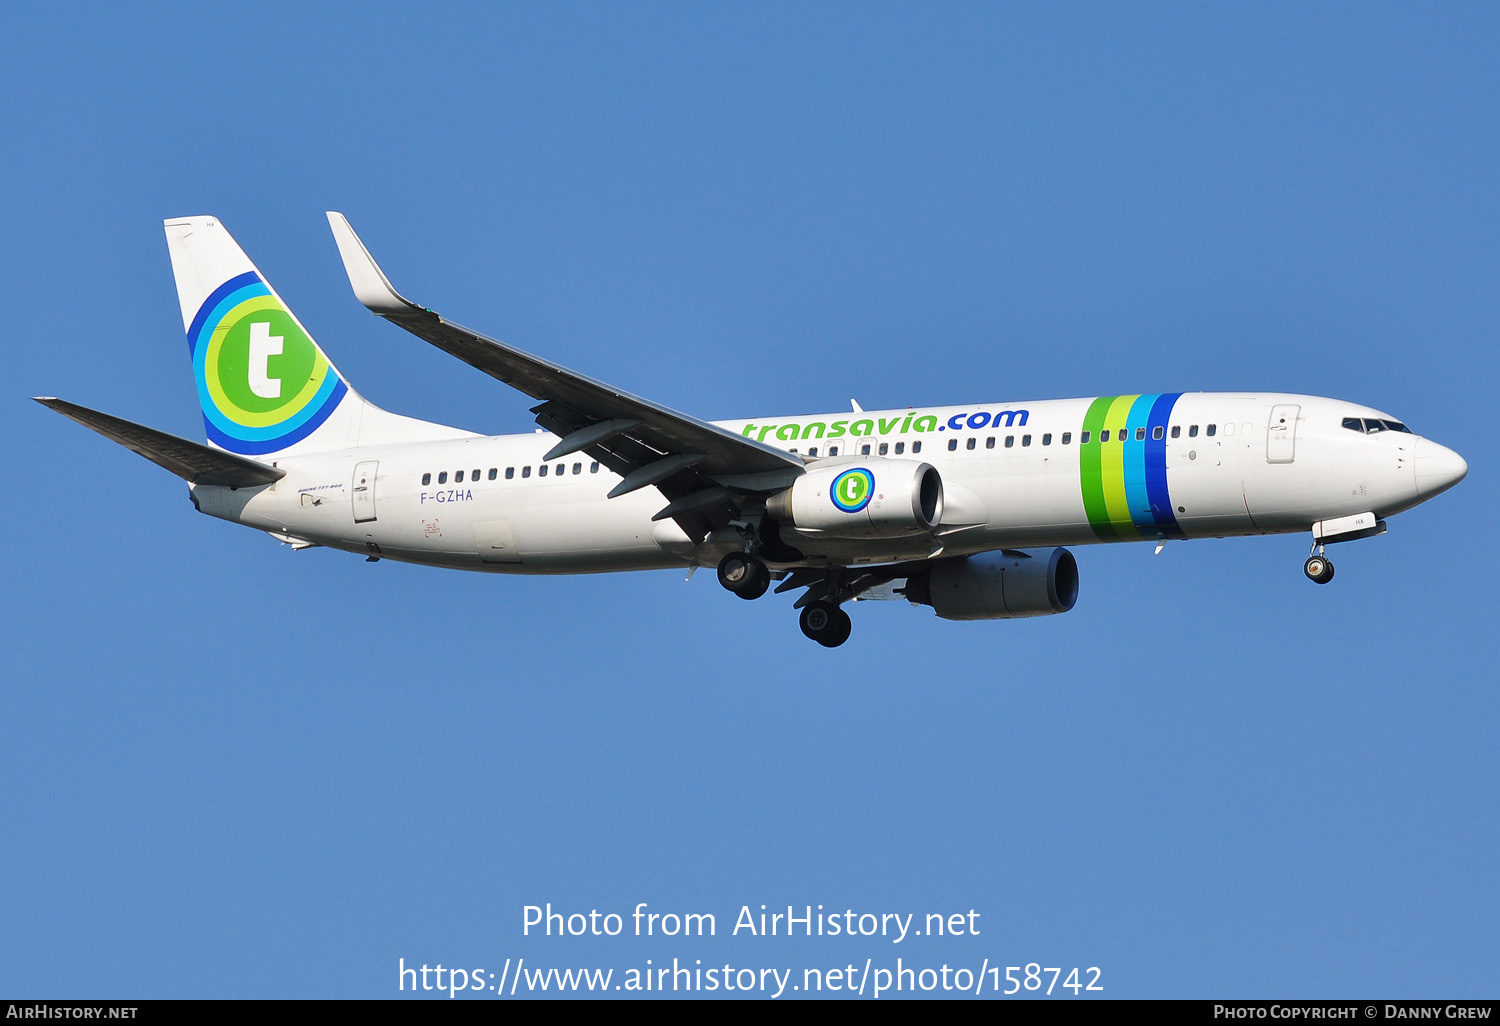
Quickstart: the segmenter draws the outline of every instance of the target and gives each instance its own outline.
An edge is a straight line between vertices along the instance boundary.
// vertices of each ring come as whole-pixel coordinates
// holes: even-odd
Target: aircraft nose
[[[1426,439],[1421,439],[1417,446],[1415,460],[1415,476],[1418,493],[1424,498],[1433,496],[1457,484],[1467,475],[1468,465],[1460,455],[1452,450]]]

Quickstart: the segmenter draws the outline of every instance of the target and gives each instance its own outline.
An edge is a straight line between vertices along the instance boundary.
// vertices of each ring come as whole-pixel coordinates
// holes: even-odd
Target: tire
[[[1331,566],[1325,557],[1315,555],[1309,557],[1304,564],[1304,572],[1308,579],[1316,583],[1326,583],[1326,580],[1331,578]]]
[[[717,575],[721,586],[744,599],[752,600],[763,595],[769,586],[770,575],[768,570],[760,560],[744,552],[736,552],[725,556],[718,566]]]
[[[822,644],[826,644],[825,638],[829,637],[831,631],[836,632],[837,618],[840,611],[831,603],[824,601],[814,601],[804,608],[799,618],[799,626],[806,637]]]
[[[825,647],[834,648],[843,645],[849,638],[852,632],[852,621],[848,614],[842,609],[836,609],[835,630],[830,636],[819,640]]]
[[[844,644],[848,639],[852,631],[852,621],[846,612],[831,603],[824,601],[816,601],[805,607],[799,620],[799,624],[805,636],[825,647],[834,648]]]
[[[752,568],[751,583],[744,586],[736,594],[741,598],[747,600],[757,599],[764,595],[770,586],[770,572],[760,560],[756,559],[750,564]]]

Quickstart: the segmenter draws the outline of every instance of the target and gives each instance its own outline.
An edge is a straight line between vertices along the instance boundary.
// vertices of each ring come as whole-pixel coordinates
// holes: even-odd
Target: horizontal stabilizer
[[[89,428],[194,484],[246,487],[270,484],[284,476],[286,471],[52,397],[35,397],[35,401]]]

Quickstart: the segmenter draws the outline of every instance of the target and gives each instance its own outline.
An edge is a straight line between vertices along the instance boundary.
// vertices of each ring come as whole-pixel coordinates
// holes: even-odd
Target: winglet
[[[421,308],[402,297],[392,286],[342,213],[329,210],[326,214],[348,277],[357,299],[375,314],[386,315],[422,312]]]

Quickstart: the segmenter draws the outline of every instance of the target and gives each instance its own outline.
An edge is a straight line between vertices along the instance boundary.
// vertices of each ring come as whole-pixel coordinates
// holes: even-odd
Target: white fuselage
[[[1366,433],[1342,426],[1346,417],[1391,420],[1388,415],[1346,402],[1304,395],[1190,393],[1175,396],[1158,423],[1111,424],[1108,443],[1085,422],[1106,400],[1075,399],[720,422],[720,426],[825,465],[884,459],[926,461],[941,474],[945,499],[939,536],[857,540],[783,527],[781,538],[806,556],[792,565],[829,566],[1105,541],[1234,536],[1307,531],[1314,522],[1370,511],[1380,518],[1405,510],[1453,483],[1437,471],[1424,483],[1417,466],[1424,451],[1435,469],[1448,450],[1403,430]],[[671,519],[652,521],[666,500],[652,487],[607,500],[620,478],[582,452],[543,464],[557,437],[534,433],[374,446],[280,458],[284,479],[259,488],[194,487],[194,501],[203,512],[267,531],[294,543],[310,543],[417,563],[502,573],[584,573],[711,564],[741,545],[739,533],[728,529],[695,545]]]

